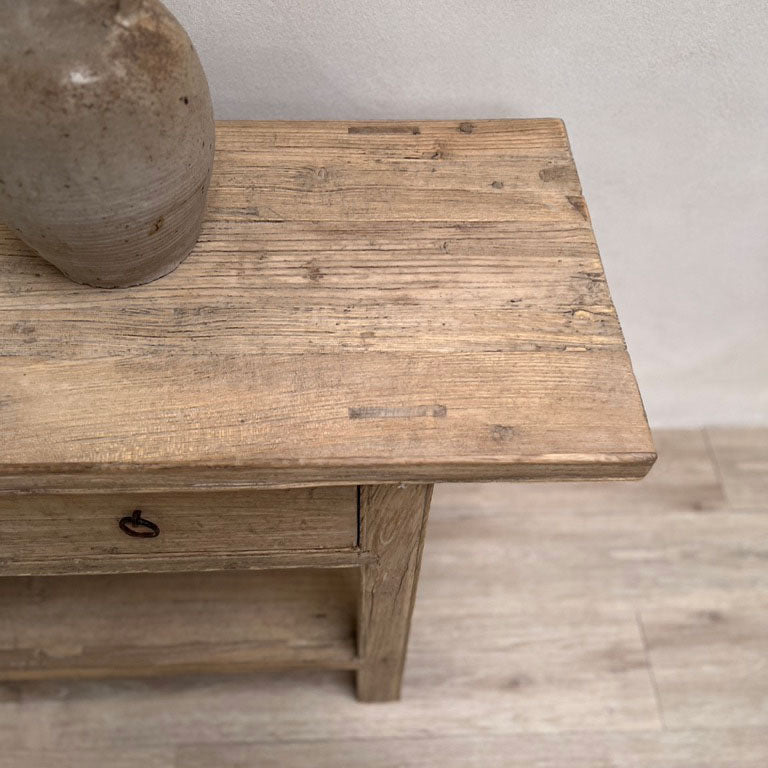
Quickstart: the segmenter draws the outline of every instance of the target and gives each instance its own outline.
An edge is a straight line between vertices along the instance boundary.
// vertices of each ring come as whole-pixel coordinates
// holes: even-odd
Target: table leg
[[[357,696],[362,701],[391,701],[399,698],[411,619],[418,579],[427,520],[433,485],[390,485],[360,486],[360,546],[374,555],[376,561],[362,568],[362,583],[358,625],[358,642],[361,665],[357,673]]]

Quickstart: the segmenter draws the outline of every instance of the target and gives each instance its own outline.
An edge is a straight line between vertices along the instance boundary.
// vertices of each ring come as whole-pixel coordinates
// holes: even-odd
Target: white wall
[[[768,423],[768,1],[759,0],[319,0],[165,0],[190,32],[207,69],[219,118],[456,118],[562,116],[566,121],[609,278],[651,420],[657,426],[709,423]]]

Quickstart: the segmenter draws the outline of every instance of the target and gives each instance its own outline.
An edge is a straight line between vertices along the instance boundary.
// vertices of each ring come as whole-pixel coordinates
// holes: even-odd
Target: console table
[[[656,456],[562,121],[543,119],[448,122],[222,122],[218,126],[216,163],[203,235],[191,256],[175,272],[148,286],[112,291],[74,285],[0,227],[0,679],[239,671],[268,666],[318,666],[356,670],[360,700],[398,698],[433,483],[452,481],[634,479],[645,476]]]

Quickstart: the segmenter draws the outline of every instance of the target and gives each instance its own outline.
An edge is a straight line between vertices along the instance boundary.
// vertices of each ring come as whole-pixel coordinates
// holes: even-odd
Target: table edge
[[[548,481],[639,480],[646,476],[658,457],[654,451],[596,454],[551,454],[544,456],[492,457],[466,459],[410,461],[373,459],[367,460],[328,460],[238,465],[186,464],[150,465],[102,465],[0,466],[0,493],[103,493],[125,491],[146,492],[257,489],[400,483],[484,482],[495,481]]]

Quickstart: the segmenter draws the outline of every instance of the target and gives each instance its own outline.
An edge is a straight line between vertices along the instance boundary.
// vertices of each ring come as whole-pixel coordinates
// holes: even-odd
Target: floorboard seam
[[[704,427],[701,430],[706,449],[711,463],[724,501],[727,507],[731,505],[731,500],[728,494],[721,467],[717,457],[717,453],[712,442],[708,428]]]
[[[650,682],[652,687],[659,719],[661,724],[662,730],[667,731],[668,729],[666,723],[659,689],[655,673],[650,655],[649,645],[646,633],[640,612],[636,610],[635,617],[640,636],[649,676]]]

